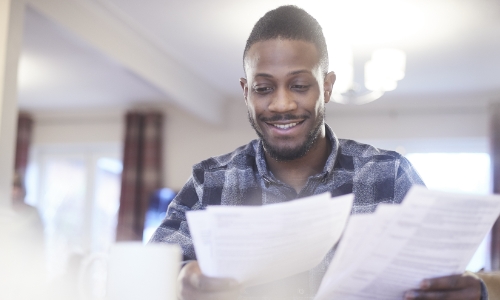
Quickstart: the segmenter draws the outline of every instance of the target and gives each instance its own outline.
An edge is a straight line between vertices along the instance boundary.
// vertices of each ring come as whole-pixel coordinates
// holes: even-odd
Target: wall
[[[368,106],[356,111],[350,110],[335,105],[329,106],[330,112],[327,116],[327,121],[339,137],[353,139],[372,144],[378,147],[394,150],[398,148],[403,152],[488,152],[488,145],[489,125],[488,102],[477,105],[437,107],[428,106],[406,107],[402,106],[390,109],[379,109],[375,106],[371,111]]]
[[[66,145],[101,144],[121,144],[123,133],[123,110],[109,111],[88,110],[86,111],[43,112],[38,112],[34,113],[33,146],[44,146],[65,144]]]
[[[0,154],[0,209],[6,208],[10,207],[11,201],[14,154],[17,110],[17,66],[21,49],[21,44],[23,27],[24,9],[24,0],[2,0],[0,3]]]

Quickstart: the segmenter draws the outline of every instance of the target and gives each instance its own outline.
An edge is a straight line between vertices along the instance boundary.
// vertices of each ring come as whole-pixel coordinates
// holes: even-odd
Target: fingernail
[[[425,290],[431,287],[429,286],[431,285],[429,280],[422,280],[420,284],[420,288]]]

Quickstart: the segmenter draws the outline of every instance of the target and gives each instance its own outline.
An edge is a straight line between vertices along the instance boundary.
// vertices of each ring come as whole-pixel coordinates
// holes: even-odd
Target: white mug
[[[140,299],[157,300],[173,300],[177,299],[177,277],[180,269],[181,253],[180,247],[176,245],[166,244],[152,244],[144,245],[140,242],[122,242],[114,244],[111,248],[108,255],[96,254],[86,259],[81,270],[80,281],[82,283],[88,268],[93,261],[98,260],[103,260],[107,266],[106,300],[136,300]],[[80,298],[85,299],[85,292],[80,284]]]

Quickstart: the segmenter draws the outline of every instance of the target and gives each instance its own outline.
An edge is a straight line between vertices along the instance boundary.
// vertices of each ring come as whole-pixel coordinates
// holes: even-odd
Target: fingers
[[[480,289],[479,292],[472,289],[466,289],[464,290],[440,291],[422,291],[418,290],[406,292],[404,298],[406,300],[479,300],[481,295]]]
[[[428,300],[439,299],[470,300],[479,300],[481,296],[481,284],[479,279],[470,276],[456,275],[442,277],[423,280],[420,285],[420,290],[416,290],[408,291],[404,296],[405,300],[416,299],[414,300],[424,299]]]
[[[475,278],[470,276],[456,275],[450,275],[452,276],[439,277],[437,278],[425,279],[421,282],[420,287],[421,290],[447,290],[460,289],[468,287],[477,286],[480,290],[480,284],[479,280]]]
[[[216,278],[208,277],[202,274],[197,261],[194,261],[187,264],[181,271],[178,278],[179,284],[179,299],[188,300],[194,299],[199,300],[232,300],[237,299],[241,287],[236,280],[228,278]]]

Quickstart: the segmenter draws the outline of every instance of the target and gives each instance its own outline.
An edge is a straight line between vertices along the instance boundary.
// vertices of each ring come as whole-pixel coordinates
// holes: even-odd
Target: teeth
[[[276,127],[282,129],[287,129],[295,126],[299,123],[290,123],[288,124],[272,124]]]

